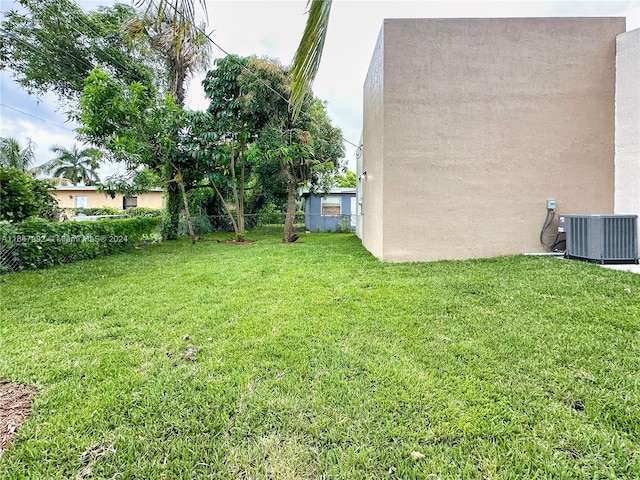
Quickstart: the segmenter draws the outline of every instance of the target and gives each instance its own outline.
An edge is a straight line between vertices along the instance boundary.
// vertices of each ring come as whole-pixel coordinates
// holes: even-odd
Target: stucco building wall
[[[617,36],[615,118],[616,122],[615,143],[615,214],[633,214],[640,215],[640,28]],[[640,239],[640,221],[638,234]]]
[[[363,150],[361,179],[359,185],[362,192],[362,203],[360,213],[360,219],[362,223],[362,238],[363,244],[376,258],[383,258],[383,241],[384,219],[383,213],[384,201],[384,179],[383,175],[385,159],[384,150],[384,116],[386,112],[384,106],[384,25],[378,38],[365,82],[363,108],[364,117],[363,128]]]
[[[58,201],[59,208],[75,208],[76,204],[76,197],[87,197],[87,208],[105,207],[106,206],[121,209],[123,208],[123,196],[119,194],[113,198],[103,193],[97,191],[95,187],[58,187],[50,192]],[[152,191],[137,195],[137,207],[154,208],[158,209],[164,207],[163,191],[159,190]]]
[[[525,18],[521,19],[385,19],[364,88],[363,169],[367,174],[363,184],[363,245],[382,261],[422,261],[470,258],[543,251],[538,239],[546,211],[546,199],[556,199],[559,213],[613,213],[614,163],[614,102],[616,35],[626,30],[624,18]]]

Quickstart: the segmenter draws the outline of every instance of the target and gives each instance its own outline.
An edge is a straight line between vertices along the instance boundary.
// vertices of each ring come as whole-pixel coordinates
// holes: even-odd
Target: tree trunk
[[[196,243],[196,238],[191,216],[190,214],[188,202],[185,185],[181,174],[178,174],[176,177],[180,189],[182,194],[183,201],[185,212],[185,216],[192,245]]]
[[[291,166],[287,164],[282,166],[287,185],[287,208],[286,212],[283,236],[283,243],[290,243],[295,242],[298,238],[294,230],[295,210],[297,183],[295,177],[290,173]]]
[[[196,240],[192,221],[189,209],[187,196],[182,174],[178,168],[170,161],[171,170],[175,172],[175,176],[173,178],[171,182],[177,184],[182,194],[186,223],[187,221],[188,230],[191,240],[192,244],[196,244]]]
[[[232,179],[232,189],[234,205],[236,216],[236,222],[234,222],[234,228],[236,232],[237,241],[242,241],[241,236],[244,229],[244,222],[243,213],[241,210],[240,202],[238,193],[238,189],[236,171],[236,159],[235,155],[234,144],[231,144],[230,168]]]
[[[185,89],[185,85],[187,77],[187,73],[186,69],[176,57],[175,54],[169,58],[168,78],[169,84],[169,93],[174,99],[177,105],[182,109],[184,108],[186,90]]]
[[[173,240],[177,239],[178,235],[180,208],[180,194],[178,185],[173,180],[176,173],[172,165],[171,164],[167,166],[168,171],[167,188],[167,206],[166,204],[168,218],[166,223],[163,228],[162,234],[163,240]]]
[[[178,172],[170,160],[167,166],[167,206],[168,220],[163,229],[162,235],[164,240],[175,240],[178,238],[180,213],[181,208],[180,203],[180,195],[179,186],[174,180]],[[173,58],[169,58],[169,73],[168,77],[169,87],[169,92],[174,98],[178,106],[182,108],[184,101],[178,98],[179,88],[179,75],[177,71],[177,64]]]
[[[237,213],[238,221],[238,227],[241,232],[243,232],[246,230],[244,214],[245,183],[245,163],[244,154],[240,153],[239,159],[241,163],[240,180],[239,188],[238,215]],[[244,150],[244,146],[243,144],[241,153]]]
[[[212,185],[217,194],[231,221],[236,235],[236,240],[243,243],[244,239],[243,237],[238,229],[238,226],[234,218],[233,214],[229,208],[222,195],[216,185],[212,183]]]

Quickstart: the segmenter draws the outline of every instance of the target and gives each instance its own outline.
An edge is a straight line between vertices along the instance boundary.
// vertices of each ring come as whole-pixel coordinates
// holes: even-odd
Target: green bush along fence
[[[20,223],[0,222],[0,273],[29,269],[38,269],[124,251],[138,245],[157,231],[161,219],[141,216],[127,219],[109,219],[81,222],[50,222],[40,219],[31,219]]]

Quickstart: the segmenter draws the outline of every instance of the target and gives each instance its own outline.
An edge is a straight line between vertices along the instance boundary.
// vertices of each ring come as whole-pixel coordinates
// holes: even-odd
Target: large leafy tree
[[[280,164],[281,179],[286,186],[287,196],[287,205],[282,242],[288,243],[297,241],[294,226],[297,193],[300,188],[308,187],[313,191],[325,191],[332,186],[334,176],[340,167],[339,161],[344,155],[344,148],[341,130],[333,126],[326,112],[325,105],[316,99],[304,101],[300,113],[295,120],[290,116],[283,122],[271,122],[265,129],[255,146],[255,155],[267,162],[276,161]]]
[[[40,171],[46,174],[50,174],[55,178],[60,178],[68,180],[74,185],[81,183],[87,186],[93,185],[100,181],[99,177],[96,171],[100,166],[100,161],[102,157],[102,153],[99,149],[91,147],[80,149],[74,144],[71,148],[55,145],[50,147],[50,151],[57,155],[53,159],[39,167]]]
[[[32,165],[35,159],[35,145],[31,139],[27,138],[24,146],[21,145],[18,139],[11,137],[2,137],[0,140],[0,166],[7,168],[15,168],[24,172],[26,172]]]
[[[81,110],[79,118],[83,125],[78,132],[93,144],[99,145],[109,150],[116,161],[124,162],[132,171],[144,167],[166,174],[167,170],[180,172],[181,158],[178,141],[179,132],[183,130],[184,114],[170,95],[162,96],[154,89],[138,83],[125,85],[110,76],[103,69],[97,68],[88,76],[80,102]],[[177,228],[170,227],[170,234],[162,233],[166,239],[177,237]],[[179,182],[184,187],[183,174],[179,173],[171,180],[174,184]],[[190,227],[191,240],[195,243],[195,237]],[[182,198],[188,213],[185,193]]]
[[[279,118],[275,117],[263,128],[258,139],[252,146],[250,155],[257,162],[271,164],[276,161],[280,166],[279,176],[271,180],[282,184],[287,193],[287,203],[283,236],[283,242],[288,243],[296,241],[297,237],[294,231],[294,222],[296,210],[296,200],[298,191],[302,186],[317,191],[325,191],[332,186],[334,176],[340,167],[339,160],[344,156],[344,147],[340,129],[334,127],[326,113],[325,105],[321,101],[307,97],[303,103],[298,117],[288,114]]]
[[[218,145],[216,157],[219,175],[227,175],[226,183],[230,187],[235,220],[232,222],[239,240],[245,228],[245,218],[246,184],[251,172],[252,165],[247,162],[247,152],[249,147],[257,138],[260,131],[272,118],[285,115],[287,110],[286,93],[287,78],[285,68],[276,61],[270,59],[230,55],[216,61],[216,68],[208,72],[203,84],[207,96],[210,100],[208,111],[212,116],[212,127],[216,134]]]
[[[52,91],[63,101],[74,104],[82,91],[85,79],[95,66],[101,66],[112,75],[126,83],[137,82],[152,84],[160,66],[144,43],[128,41],[121,26],[137,16],[133,7],[123,4],[116,4],[112,7],[100,7],[97,11],[85,12],[72,0],[19,0],[21,11],[13,10],[6,12],[2,25],[2,35],[0,45],[0,68],[11,71],[15,80],[31,93],[40,95]]]
[[[322,102],[306,95],[299,114],[296,118],[289,109],[290,88],[288,70],[276,61],[252,57],[244,58],[230,56],[218,62],[216,70],[209,72],[204,82],[205,91],[210,100],[209,112],[212,116],[218,147],[218,166],[224,166],[222,171],[228,175],[228,182],[232,187],[234,209],[242,211],[241,200],[244,196],[245,165],[253,166],[261,183],[275,185],[282,191],[286,192],[287,210],[283,240],[287,242],[296,241],[293,227],[297,192],[300,187],[309,185],[313,188],[321,188],[337,169],[339,159],[345,154],[340,130],[332,126]]]

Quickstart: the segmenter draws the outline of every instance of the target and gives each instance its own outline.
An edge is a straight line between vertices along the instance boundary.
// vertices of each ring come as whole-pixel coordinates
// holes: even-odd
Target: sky
[[[573,1],[569,0],[539,1],[497,1],[465,0],[427,1],[423,0],[401,1],[334,0],[321,66],[313,87],[314,93],[317,97],[328,102],[327,109],[334,124],[342,129],[346,144],[345,165],[355,171],[355,151],[360,139],[362,124],[363,85],[373,51],[384,18],[432,18],[602,16],[626,17],[627,31],[640,28],[640,0]],[[303,31],[305,22],[306,0],[225,0],[207,0],[208,22],[207,31],[216,44],[227,52],[245,56],[254,54],[278,59],[286,65],[291,62]],[[9,72],[1,71],[0,76],[0,137],[17,137],[23,143],[30,137],[36,144],[36,163],[40,164],[53,158],[48,148],[54,144],[70,147],[77,143],[73,129],[78,126],[67,121],[64,106],[59,105],[55,96],[49,94],[40,99],[30,96],[12,79]],[[201,85],[204,74],[190,79],[186,108],[204,110],[209,106]],[[86,10],[114,3],[108,0],[75,0]],[[99,171],[102,178],[117,171],[119,167],[111,165]],[[13,0],[0,0],[3,13],[15,7]],[[226,56],[218,47],[213,46],[214,58]]]

